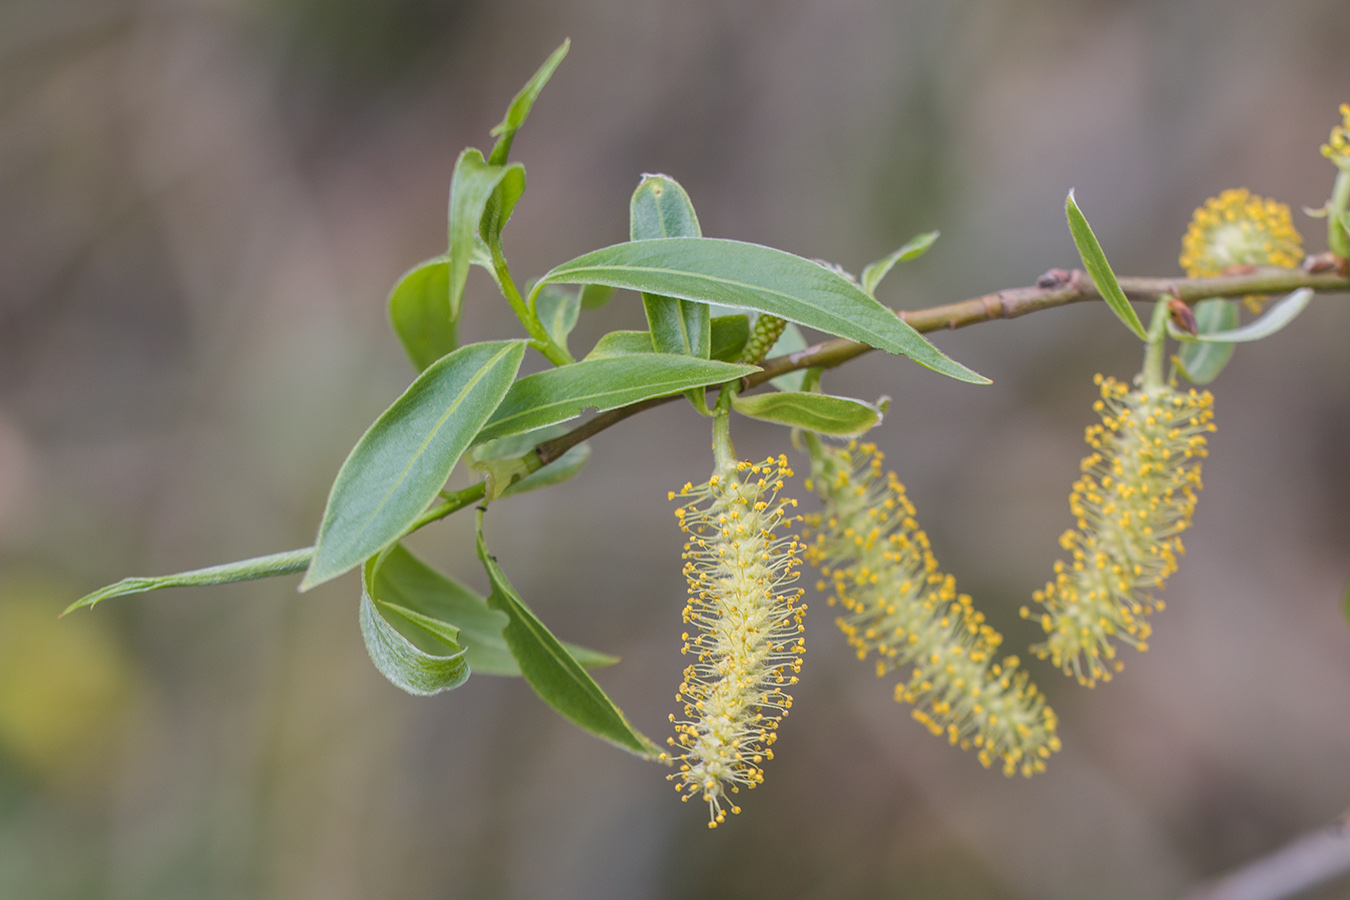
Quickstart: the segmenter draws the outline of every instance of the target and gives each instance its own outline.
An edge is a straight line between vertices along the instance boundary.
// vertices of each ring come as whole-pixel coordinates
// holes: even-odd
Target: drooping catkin
[[[1179,390],[1169,384],[1132,389],[1112,378],[1095,377],[1102,396],[1093,406],[1103,421],[1087,428],[1086,441],[1094,450],[1082,461],[1082,475],[1073,487],[1069,503],[1077,525],[1061,536],[1061,545],[1072,557],[1055,564],[1055,578],[1033,597],[1044,608],[1038,617],[1048,637],[1032,650],[1087,686],[1106,680],[1123,665],[1116,657],[1117,640],[1146,651],[1151,629],[1147,616],[1164,605],[1154,594],[1177,568],[1177,557],[1185,551],[1180,535],[1190,525],[1201,483],[1201,460],[1207,455],[1205,434],[1214,430],[1211,393]],[[1030,619],[1036,614],[1024,607],[1021,614]]]
[[[877,676],[911,665],[910,678],[896,686],[895,698],[914,705],[913,715],[935,735],[945,735],[951,744],[974,750],[985,767],[998,762],[1005,774],[1031,775],[1045,769],[1045,760],[1060,747],[1056,716],[1015,657],[995,658],[1002,638],[973,607],[969,596],[955,592],[955,579],[940,572],[925,533],[917,525],[914,508],[894,473],[882,473],[883,454],[873,445],[854,442],[840,448],[814,442],[811,485],[825,502],[823,512],[807,516],[806,555],[824,576],[818,587],[833,592],[829,602],[841,604],[845,612],[836,621],[861,660],[875,653]]]
[[[687,484],[676,496],[687,500],[675,513],[688,537],[683,556],[690,597],[682,618],[694,631],[684,633],[682,652],[696,654],[697,660],[686,668],[676,699],[683,704],[683,718],[670,717],[677,735],[669,740],[678,771],[670,776],[685,801],[698,794],[709,804],[710,828],[724,821],[727,810],[739,814],[740,808],[727,796],[763,782],[762,763],[772,758],[779,723],[793,703],[786,689],[796,683],[804,650],[802,590],[789,586],[799,577],[799,542],[784,531],[794,518],[784,511],[797,503],[778,494],[792,473],[783,456],[756,464],[745,462],[723,469],[700,487]]]

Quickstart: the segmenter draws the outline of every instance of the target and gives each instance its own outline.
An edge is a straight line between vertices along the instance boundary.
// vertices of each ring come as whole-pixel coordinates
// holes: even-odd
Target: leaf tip
[[[85,606],[91,607],[97,602],[97,598],[91,602],[90,597],[94,595],[87,595],[67,606],[58,616],[58,618],[63,618],[70,613]]]

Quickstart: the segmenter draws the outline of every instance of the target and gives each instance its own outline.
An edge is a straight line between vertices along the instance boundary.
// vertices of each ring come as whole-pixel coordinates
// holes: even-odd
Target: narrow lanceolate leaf
[[[701,230],[693,205],[684,189],[674,179],[661,175],[644,175],[630,202],[630,240],[636,241],[675,237],[701,238]],[[710,355],[710,312],[706,304],[643,292],[642,297],[653,344],[657,352],[674,353],[706,358]]]
[[[404,606],[382,600],[374,583],[374,571],[378,566],[378,557],[373,557],[364,566],[359,614],[360,628],[365,645],[373,664],[391,683],[410,694],[427,696],[457,687],[466,681],[470,673],[466,649],[458,643],[458,629]]]
[[[710,326],[711,340],[709,358],[727,361],[733,361],[737,359],[748,340],[750,332],[749,317],[739,313],[738,315],[716,316],[711,319]]]
[[[536,313],[541,323],[552,339],[562,348],[567,349],[567,340],[577,321],[580,310],[580,292],[553,286],[549,286],[540,291],[536,299]]]
[[[1077,205],[1071,189],[1066,200],[1066,213],[1070,230],[1083,263],[1103,299],[1122,322],[1142,340],[1147,338],[1144,327],[1120,286],[1092,230]]]
[[[449,301],[449,256],[444,254],[424,261],[406,272],[396,284],[389,297],[388,312],[391,325],[415,367],[420,371],[457,347],[457,324],[451,317]]]
[[[1169,334],[1180,341],[1207,343],[1239,343],[1257,341],[1273,335],[1284,328],[1306,309],[1315,293],[1309,288],[1300,288],[1274,304],[1259,318],[1245,326],[1231,329],[1193,335],[1178,329],[1169,321]]]
[[[82,607],[92,607],[104,599],[153,591],[173,587],[207,586],[279,576],[305,571],[309,564],[314,548],[308,547],[164,576],[148,577],[128,577],[84,596],[64,610],[63,615]]]
[[[458,630],[456,642],[466,650],[464,658],[472,673],[502,676],[519,676],[520,669],[507,646],[501,630],[510,622],[509,616],[488,606],[483,596],[429,566],[400,544],[392,548],[381,557],[373,575],[370,593],[377,602],[394,613],[385,617],[403,632],[417,638],[417,631],[401,623],[411,622],[410,615],[431,629],[446,627]],[[569,652],[586,668],[613,665],[619,658],[564,642]]]
[[[500,405],[475,439],[475,443],[517,434],[570,419],[588,407],[603,411],[643,400],[740,378],[759,370],[753,366],[656,353],[591,358],[524,377],[515,382]]]
[[[487,600],[488,605],[507,614],[511,620],[502,633],[526,680],[542,699],[576,725],[626,750],[648,758],[656,757],[661,751],[652,741],[636,730],[579,663],[530,610],[509,582],[496,561],[488,552],[482,536],[482,517],[480,512],[477,542],[478,555],[490,579],[492,591]]]
[[[498,187],[509,174],[523,186],[523,167],[494,165],[487,163],[477,149],[470,148],[463,151],[457,161],[451,181],[448,217],[448,265],[449,307],[452,320],[458,320],[460,304],[470,266],[475,258],[477,239],[486,208]],[[503,224],[510,211],[500,218]]]
[[[598,309],[606,305],[613,295],[614,288],[607,285],[584,285],[581,290],[580,298],[582,310]]]
[[[585,359],[592,359],[641,353],[649,354],[654,352],[650,331],[622,330],[610,332],[602,336]]]
[[[519,367],[526,345],[522,340],[473,344],[456,350],[427,368],[361,437],[337,475],[320,526],[313,559],[300,589],[305,590],[342,574],[400,538],[444,484],[458,459],[506,394]]]
[[[897,263],[916,259],[928,250],[939,236],[938,230],[917,235],[891,254],[869,265],[863,270],[861,281],[863,289],[870,295],[874,295],[876,287]]]
[[[499,137],[488,160],[494,164],[500,165],[506,161],[515,135],[526,119],[535,101],[570,48],[570,38],[559,46],[529,80],[513,100],[502,122],[492,129],[491,135]]]
[[[1178,366],[1187,379],[1198,386],[1212,382],[1229,362],[1235,349],[1234,343],[1206,343],[1196,342],[1181,344],[1177,356]],[[1193,308],[1198,333],[1204,335],[1234,329],[1239,323],[1239,313],[1236,301],[1216,298],[1199,301]]]
[[[737,412],[752,418],[810,430],[818,433],[839,436],[856,436],[870,429],[880,421],[880,413],[876,406],[854,399],[809,392],[774,391],[733,398],[733,407]]]
[[[942,374],[970,383],[989,383],[986,379],[948,358],[897,316],[843,276],[807,259],[759,245],[712,238],[666,238],[625,243],[594,251],[556,267],[541,279],[542,283],[594,283],[768,313],[831,334],[856,340],[895,354],[904,355]]]

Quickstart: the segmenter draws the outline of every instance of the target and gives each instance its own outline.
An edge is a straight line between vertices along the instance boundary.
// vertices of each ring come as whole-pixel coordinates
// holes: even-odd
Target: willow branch
[[[920,333],[961,328],[998,319],[1011,319],[1034,312],[1079,302],[1101,300],[1101,295],[1083,270],[1054,270],[1047,272],[1032,286],[1006,289],[954,303],[896,313],[904,321]],[[1305,287],[1320,293],[1350,293],[1350,276],[1334,272],[1312,272],[1298,269],[1266,268],[1243,274],[1206,278],[1163,278],[1133,277],[1119,278],[1119,283],[1129,300],[1152,301],[1163,295],[1176,297],[1189,304],[1206,298],[1285,293]],[[761,371],[743,378],[742,389],[751,389],[783,374],[807,368],[833,368],[874,349],[870,345],[841,338],[829,340],[797,352],[764,361]],[[544,466],[557,459],[571,447],[637,413],[680,398],[681,394],[648,400],[602,413],[567,433],[538,445],[534,451]]]
[[[1350,871],[1350,810],[1330,825],[1299,837],[1282,848],[1188,894],[1186,900],[1276,900],[1293,896]]]

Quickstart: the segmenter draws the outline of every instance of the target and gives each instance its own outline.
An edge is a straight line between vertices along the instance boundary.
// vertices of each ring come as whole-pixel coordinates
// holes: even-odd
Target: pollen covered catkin
[[[1179,390],[1168,384],[1131,389],[1115,379],[1097,376],[1102,396],[1093,406],[1103,421],[1087,428],[1086,441],[1094,450],[1082,461],[1082,475],[1073,487],[1069,503],[1077,525],[1063,534],[1060,545],[1072,556],[1055,564],[1055,578],[1033,596],[1043,609],[1039,619],[1049,638],[1031,650],[1088,686],[1109,679],[1123,665],[1116,657],[1116,640],[1146,651],[1151,629],[1147,617],[1164,604],[1153,595],[1177,568],[1177,557],[1185,552],[1180,535],[1190,525],[1201,483],[1201,461],[1206,455],[1206,434],[1214,430],[1211,393]],[[1022,616],[1032,618],[1035,614],[1024,606]]]
[[[823,512],[806,516],[806,556],[823,574],[819,589],[832,591],[829,603],[842,605],[844,612],[836,621],[861,660],[875,653],[878,677],[910,665],[910,678],[896,686],[895,699],[915,706],[912,715],[933,733],[964,749],[974,749],[983,766],[999,764],[1005,774],[1032,775],[1045,769],[1045,760],[1060,747],[1056,716],[1015,657],[995,658],[1002,638],[974,608],[968,595],[957,594],[953,577],[941,573],[903,486],[892,472],[882,473],[883,454],[873,445],[852,442],[845,447],[828,446],[813,441],[813,472],[810,484],[825,502]]]
[[[1253,194],[1244,187],[1224,191],[1195,210],[1183,241],[1179,263],[1191,278],[1217,276],[1241,266],[1277,266],[1289,268],[1297,266],[1303,257],[1302,238],[1294,226],[1289,207],[1285,204]],[[1266,299],[1263,294],[1244,297],[1245,306],[1254,313],[1259,313]]]
[[[795,519],[784,511],[797,501],[778,497],[786,479],[793,475],[784,456],[754,464],[745,461],[722,469],[701,486],[689,484],[669,497],[687,501],[675,512],[688,538],[683,554],[690,597],[682,621],[694,627],[683,635],[683,652],[697,657],[685,670],[676,700],[683,704],[683,718],[670,717],[677,735],[669,740],[678,771],[669,776],[686,801],[697,794],[709,804],[709,828],[724,822],[727,810],[739,814],[740,808],[727,796],[763,782],[762,763],[772,758],[778,725],[793,703],[786,689],[796,683],[804,650],[802,590],[790,586],[798,579],[799,545],[796,537],[782,532]]]

